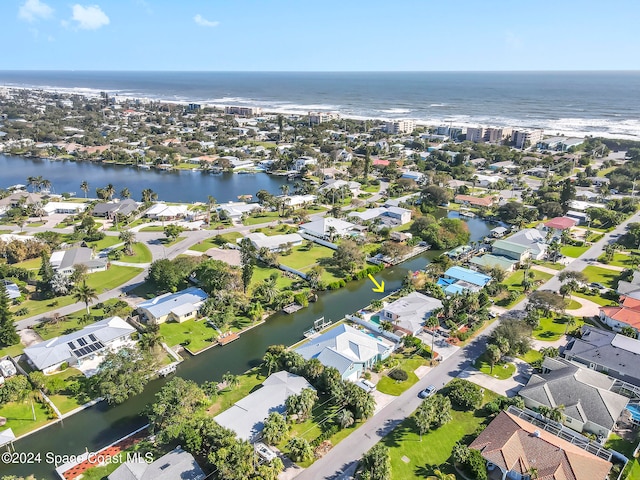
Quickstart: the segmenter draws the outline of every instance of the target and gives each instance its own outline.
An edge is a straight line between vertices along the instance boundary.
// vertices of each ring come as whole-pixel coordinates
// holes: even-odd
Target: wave
[[[382,109],[381,112],[391,114],[402,114],[409,113],[413,110],[402,108],[391,108],[387,109]]]
[[[430,104],[429,107],[445,107],[449,105],[445,103],[432,103],[434,104]]]

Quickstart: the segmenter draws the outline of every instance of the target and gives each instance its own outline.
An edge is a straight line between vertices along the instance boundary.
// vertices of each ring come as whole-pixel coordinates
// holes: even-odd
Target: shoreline
[[[429,119],[413,117],[403,112],[412,112],[405,108],[390,108],[396,112],[387,112],[395,116],[346,114],[339,108],[333,108],[335,105],[294,105],[277,108],[270,106],[268,101],[253,100],[247,101],[237,98],[229,98],[229,102],[218,102],[224,99],[173,99],[160,96],[129,93],[122,89],[99,89],[87,87],[30,86],[18,85],[5,85],[0,88],[22,90],[41,91],[55,94],[78,95],[93,99],[99,98],[102,91],[119,97],[127,101],[145,101],[185,106],[191,103],[201,103],[204,108],[211,108],[222,110],[227,106],[257,107],[262,108],[264,115],[276,115],[280,114],[305,116],[310,111],[336,112],[344,119],[360,121],[379,121],[383,122],[401,119],[413,119],[419,126],[436,127],[442,125],[448,125],[465,128],[472,127],[504,127],[542,129],[550,135],[559,135],[583,138],[589,136],[623,140],[640,141],[640,130],[635,134],[603,132],[598,130],[566,129],[559,129],[538,123],[527,123],[517,119],[499,119],[492,123],[487,123],[481,120],[475,121],[471,118],[464,120],[440,118]],[[574,120],[590,123],[605,121],[600,118],[573,117]],[[634,120],[632,117],[619,119],[624,122]],[[558,121],[570,119],[571,117],[558,118]],[[430,106],[444,106],[445,104],[437,103]],[[516,122],[506,122],[512,120]]]

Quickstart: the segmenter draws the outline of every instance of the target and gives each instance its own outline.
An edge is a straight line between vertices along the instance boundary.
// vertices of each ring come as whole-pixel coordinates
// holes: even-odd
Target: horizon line
[[[191,70],[187,69],[185,70],[137,69],[48,69],[28,68],[26,69],[0,69],[1,73],[20,72],[64,72],[68,73],[105,72],[130,73],[150,72],[177,73],[379,73],[494,73],[640,73],[640,69],[561,69],[539,70]]]

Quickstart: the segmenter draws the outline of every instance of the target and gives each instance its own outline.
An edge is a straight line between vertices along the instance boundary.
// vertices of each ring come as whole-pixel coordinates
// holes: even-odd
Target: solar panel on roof
[[[93,342],[97,342],[98,341],[94,334],[89,334],[89,339],[93,341]]]
[[[77,340],[80,346],[84,346],[88,344],[87,343],[85,339],[84,338],[80,338]]]
[[[73,351],[76,348],[73,342],[67,342],[67,344]]]

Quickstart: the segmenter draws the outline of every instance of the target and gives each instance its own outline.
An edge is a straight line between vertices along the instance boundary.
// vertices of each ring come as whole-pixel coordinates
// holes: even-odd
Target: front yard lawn
[[[75,303],[75,301],[71,295],[67,295],[65,296],[57,297],[52,299],[36,300],[31,300],[33,299],[26,300],[19,305],[13,307],[10,309],[14,312],[21,309],[26,309],[26,315],[14,315],[14,320],[19,320],[27,317],[39,315],[55,309]]]
[[[498,362],[494,365],[492,373],[491,370],[491,364],[487,359],[485,354],[482,354],[474,363],[475,368],[485,374],[501,380],[504,380],[512,377],[515,372],[515,364],[508,362]]]
[[[601,306],[607,306],[616,305],[617,303],[613,300],[605,298],[599,295],[593,295],[587,294],[580,292],[574,292],[573,295],[593,302]]]
[[[95,248],[96,252],[107,248],[117,244],[121,242],[117,236],[105,236],[104,238],[98,241],[89,243],[88,246],[92,248]]]
[[[539,328],[533,330],[533,334],[534,338],[544,341],[554,341],[560,339],[567,329],[567,325],[570,316],[559,317],[553,314],[549,317],[541,317]],[[572,326],[568,327],[569,330],[578,328],[584,324],[583,320],[576,317],[573,317],[576,323]]]
[[[267,267],[261,264],[259,264],[254,266],[253,275],[249,289],[250,291],[269,277],[275,272],[278,276],[276,283],[277,289],[283,290],[291,287],[293,283],[297,281],[296,279],[303,280],[298,277],[292,278],[284,275],[284,272],[273,267]]]
[[[138,275],[144,269],[135,267],[112,265],[108,270],[100,272],[92,273],[87,276],[87,284],[96,290],[99,295],[104,292],[115,288],[123,284]]]
[[[576,246],[566,245],[561,247],[560,252],[564,256],[572,258],[578,258],[590,248],[590,246]]]
[[[254,216],[250,216],[244,219],[243,222],[244,225],[254,225],[258,224],[267,223],[281,219],[279,212],[274,211],[272,212],[263,212],[259,213]]]
[[[393,355],[393,358],[399,360],[399,364],[396,368],[404,370],[408,375],[408,379],[403,381],[398,381],[388,376],[389,371],[381,378],[377,385],[377,390],[383,393],[396,396],[400,395],[409,388],[418,382],[418,378],[414,372],[417,368],[423,365],[427,365],[428,361],[422,357],[418,356],[406,357],[402,355]]]
[[[452,421],[424,435],[421,442],[413,420],[413,415],[405,420],[381,441],[390,449],[393,478],[404,479],[423,479],[432,473],[434,468],[439,468],[445,473],[455,473],[453,466],[449,461],[453,447],[458,441],[468,444],[476,435],[477,430],[487,419],[484,413],[480,411],[463,411],[452,409]],[[494,400],[498,395],[485,389],[484,398],[484,403]]]
[[[535,260],[531,262],[535,265],[536,265],[560,271],[564,269],[564,264],[552,262],[550,261]]]
[[[615,289],[617,286],[618,280],[620,276],[620,272],[601,267],[595,266],[589,266],[584,269],[583,273],[587,278],[588,282],[592,283],[593,282],[600,283],[610,288]]]
[[[220,394],[207,410],[207,413],[214,416],[228,409],[235,403],[246,396],[253,391],[266,379],[266,372],[260,367],[256,367],[238,376],[239,384],[231,390],[227,388],[221,391]]]
[[[537,361],[543,359],[542,354],[538,351],[533,349],[529,349],[524,355],[520,355],[519,358],[520,358],[529,364],[532,364]]]
[[[148,247],[142,243],[138,242],[133,245],[133,250],[134,254],[130,256],[125,253],[125,247],[118,248],[117,250],[121,252],[121,257],[120,255],[119,261],[130,263],[150,263],[152,260],[152,255]]]
[[[163,337],[166,344],[171,347],[188,342],[187,348],[194,353],[199,351],[206,347],[210,346],[218,338],[218,332],[203,319],[197,321],[193,320],[188,320],[182,323],[167,322],[160,325],[160,332]]]
[[[507,299],[500,300],[497,304],[504,307],[510,307],[521,301],[524,297],[524,291],[522,286],[522,282],[524,278],[524,270],[521,269],[516,271],[506,278],[502,283],[507,286],[508,291],[516,291],[519,295],[513,302],[507,302]],[[553,275],[548,273],[533,269],[530,270],[534,273],[533,284],[539,285],[549,280]],[[533,288],[537,288],[537,285]]]
[[[582,304],[575,300],[571,299],[570,300],[566,308],[566,310],[574,310],[578,309],[582,307]]]

